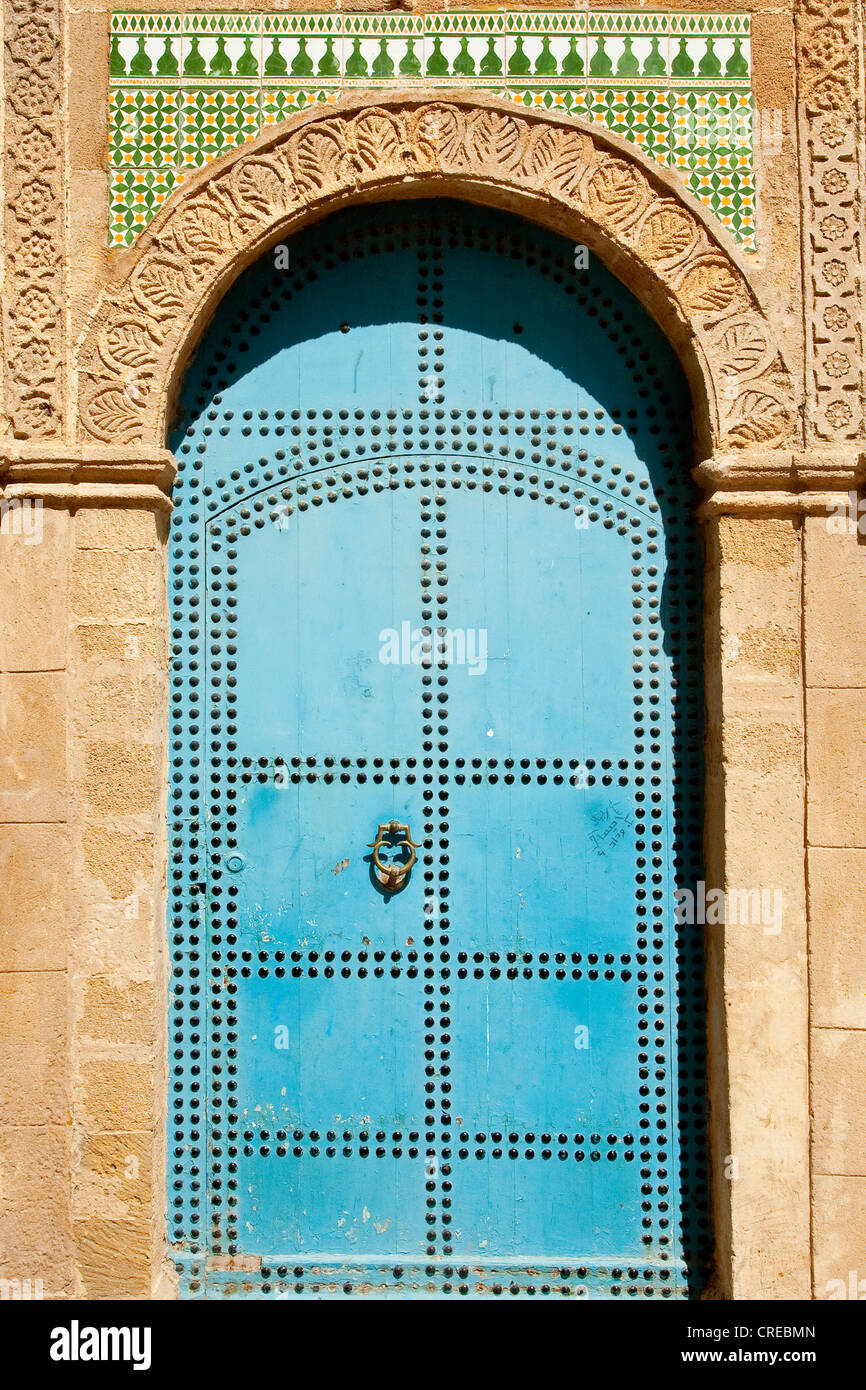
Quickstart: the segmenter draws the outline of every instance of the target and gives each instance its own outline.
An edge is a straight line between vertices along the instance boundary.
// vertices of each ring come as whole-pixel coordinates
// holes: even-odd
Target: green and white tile
[[[344,29],[342,12],[321,13],[305,12],[303,13],[269,13],[260,15],[260,31],[267,39],[273,36],[314,35],[322,36],[343,34]]]
[[[258,34],[205,33],[190,33],[185,36],[184,55],[182,72],[185,80],[220,82],[243,80],[258,84],[262,65],[262,36]]]
[[[263,54],[262,73],[265,84],[288,81],[308,83],[317,77],[328,81],[339,81],[343,64],[342,35],[313,33],[287,35],[270,34],[263,37]]]
[[[328,104],[337,101],[341,89],[336,87],[327,88],[298,85],[279,85],[271,89],[263,88],[261,96],[262,128],[276,124],[312,104]]]
[[[179,164],[190,167],[197,167],[254,138],[261,131],[260,93],[257,88],[231,87],[227,85],[189,89],[183,92],[179,118]]]
[[[346,85],[369,85],[373,82],[394,82],[403,77],[419,79],[424,73],[424,35],[393,35],[363,36],[347,33],[343,40],[343,60],[342,75]]]
[[[160,34],[173,32],[179,34],[183,31],[185,15],[181,14],[145,13],[120,13],[111,15],[110,26],[111,35],[145,34],[156,33]]]
[[[111,180],[111,216],[110,227],[112,244],[125,245],[134,240],[156,213],[173,190],[182,180],[182,175],[173,169],[127,168],[112,171]]]
[[[552,82],[558,79],[583,75],[585,71],[585,44],[583,38],[565,34],[509,33],[506,38],[506,71],[509,78],[547,80]]]
[[[427,32],[428,22],[433,16],[395,14],[387,15],[343,14],[333,18],[343,26],[341,32],[352,37],[358,36],[421,37]]]
[[[134,89],[115,89],[111,95],[110,126],[111,161],[114,168],[137,168],[143,166],[171,167],[177,162],[177,113],[182,94],[177,90],[158,87],[142,87]]]
[[[234,12],[219,11],[210,13],[200,12],[189,12],[183,15],[183,33],[188,34],[233,36],[262,33],[261,14],[252,11]]]
[[[668,32],[672,34],[693,34],[750,35],[751,17],[748,12],[713,12],[709,13],[669,12],[666,17]]]
[[[165,28],[136,34],[112,34],[110,50],[109,68],[111,79],[151,79],[156,77],[162,80],[180,76],[183,68],[183,37],[177,31]]]

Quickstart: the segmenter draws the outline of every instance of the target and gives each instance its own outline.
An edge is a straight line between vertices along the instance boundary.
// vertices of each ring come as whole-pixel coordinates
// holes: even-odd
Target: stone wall
[[[863,602],[866,597],[866,547],[860,534],[828,534],[823,518],[809,517],[806,524],[803,559],[805,694],[807,718],[807,875],[809,900],[810,1040],[812,1113],[813,1229],[816,1291],[820,1297],[831,1281],[848,1281],[853,1269],[863,1297],[866,1195],[866,958],[861,891],[866,871],[866,730],[862,719],[866,705],[866,651]]]
[[[111,493],[87,503],[80,484],[64,506],[48,497],[41,511],[42,542],[6,535],[0,548],[4,741],[0,778],[0,855],[3,881],[0,986],[3,995],[0,1076],[0,1278],[42,1278],[46,1297],[149,1296],[161,1258],[162,1218],[156,1196],[164,1173],[165,977],[163,964],[164,816],[166,697],[165,551],[167,498],[156,488],[140,507],[114,505]]]

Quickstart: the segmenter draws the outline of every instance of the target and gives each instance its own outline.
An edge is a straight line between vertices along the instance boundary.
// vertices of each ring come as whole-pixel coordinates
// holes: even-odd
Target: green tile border
[[[481,88],[526,106],[586,115],[629,140],[665,166],[680,169],[689,187],[747,249],[755,249],[755,200],[752,131],[750,15],[742,13],[612,10],[502,11],[423,14],[206,12],[163,14],[122,12],[111,16],[110,84],[112,177],[109,240],[112,246],[129,246],[184,175],[311,103],[331,103],[347,88],[425,85],[435,89]]]

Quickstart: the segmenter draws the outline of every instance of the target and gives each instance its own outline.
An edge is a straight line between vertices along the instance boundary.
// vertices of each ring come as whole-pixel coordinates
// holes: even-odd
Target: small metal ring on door
[[[385,891],[392,892],[402,887],[416,860],[416,849],[421,845],[411,840],[410,825],[393,820],[389,822],[379,824],[375,840],[368,845],[373,851],[373,860],[379,882]],[[382,845],[385,841],[396,844],[399,836],[403,837],[402,842],[410,847],[410,856],[405,863],[384,864],[381,860],[379,852]]]

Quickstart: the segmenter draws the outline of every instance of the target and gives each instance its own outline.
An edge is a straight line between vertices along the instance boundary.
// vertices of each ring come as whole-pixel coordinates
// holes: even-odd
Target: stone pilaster
[[[729,920],[723,929],[708,926],[711,1122],[719,1294],[738,1299],[811,1297],[810,1232],[809,988],[804,847],[807,820],[806,729],[802,607],[804,523],[822,523],[860,477],[862,461],[854,451],[813,453],[743,450],[715,457],[695,470],[707,493],[702,509],[707,541],[706,672],[708,713],[707,880],[728,894],[758,891],[783,910],[749,926]]]
[[[866,597],[866,519],[858,491],[853,488],[835,511],[806,518],[804,568],[804,638],[807,723],[807,861],[809,890],[813,1139],[812,1146],[814,1289],[816,1298],[851,1296],[851,1274],[862,1298],[866,1275],[866,1179],[863,1095],[866,1088],[866,957],[862,918],[866,874],[866,643],[863,632]]]
[[[71,450],[39,444],[20,445],[0,463],[5,532],[0,535],[0,665],[6,733],[0,780],[5,905],[0,942],[0,1156],[9,1210],[0,1209],[1,1248],[15,1253],[14,1265],[0,1269],[7,1278],[43,1278],[45,1296],[148,1297],[158,1288],[164,1224],[165,1003],[166,991],[164,933],[167,637],[164,569],[170,485],[175,465],[167,451],[127,453],[122,461],[110,450]]]
[[[69,945],[70,791],[68,761],[68,618],[70,519],[67,512],[44,509],[37,494],[4,496],[0,522],[0,873],[3,883],[0,922],[0,1278],[25,1281],[47,1297],[71,1296],[76,1287],[69,1177],[71,1158],[68,985]],[[63,433],[65,381],[63,330],[65,284],[62,18],[59,0],[7,0],[3,7],[2,202],[2,437],[58,439]]]

